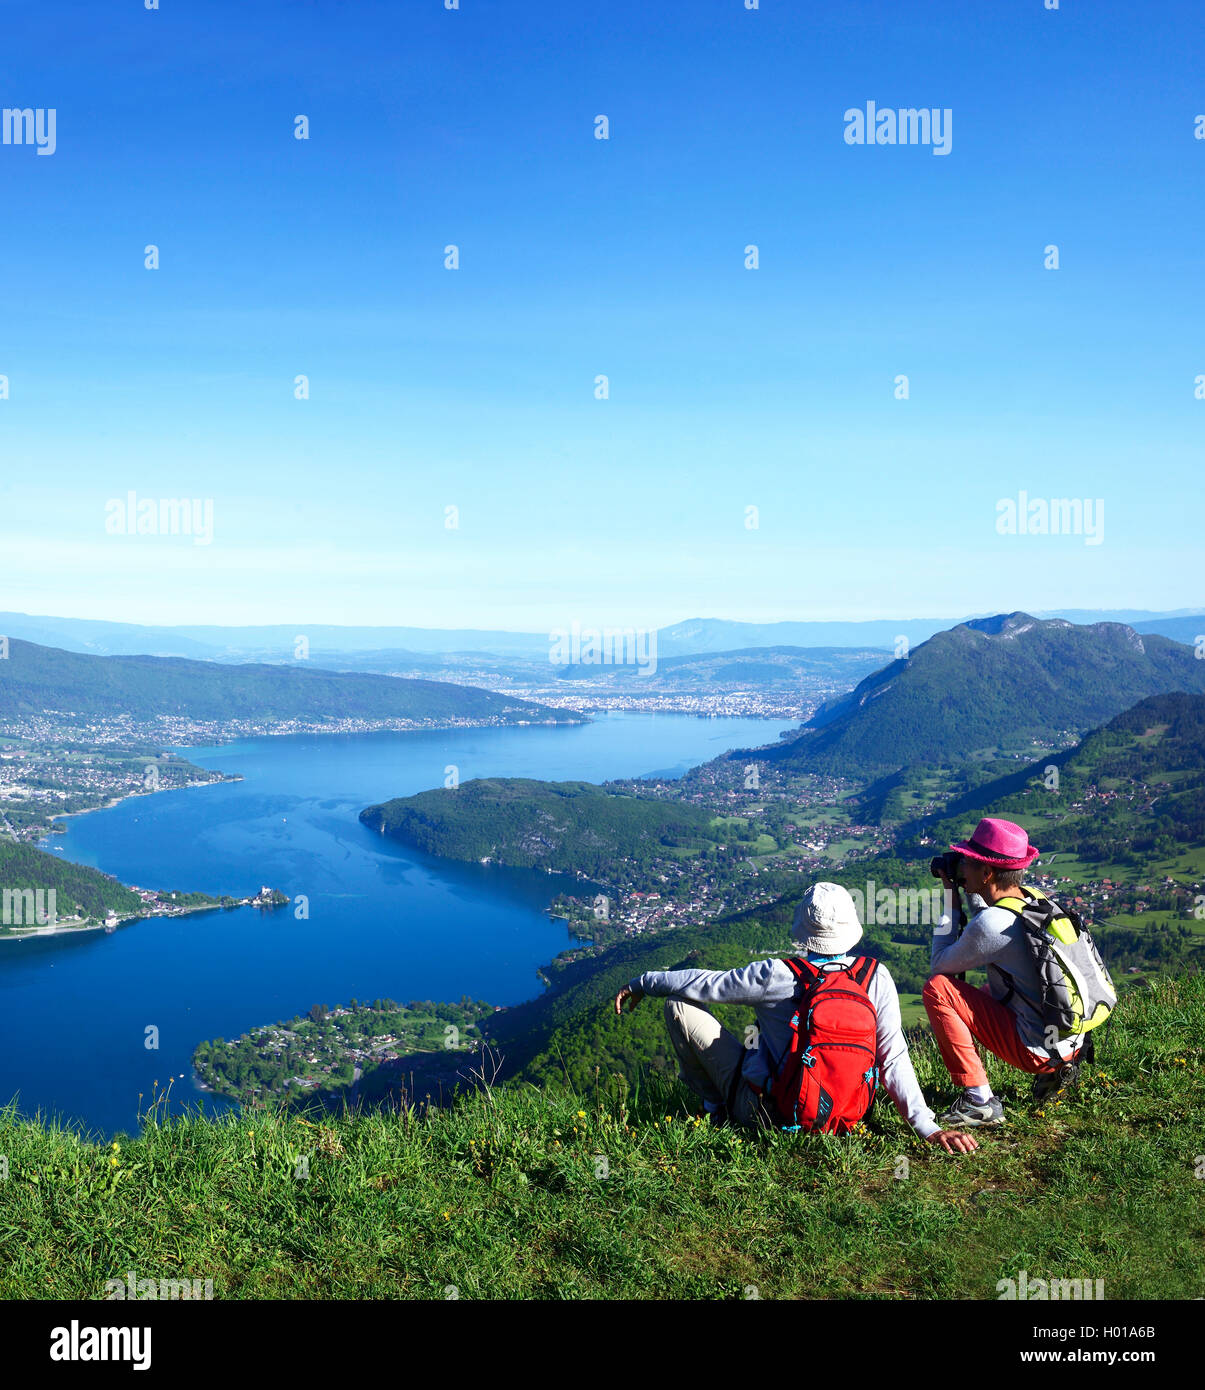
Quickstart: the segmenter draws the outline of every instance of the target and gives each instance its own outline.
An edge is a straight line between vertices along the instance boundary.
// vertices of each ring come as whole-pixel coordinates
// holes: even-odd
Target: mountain
[[[1135,630],[1141,633],[1157,633],[1172,639],[1195,647],[1205,636],[1205,613],[1190,616],[1174,617],[1169,616],[1150,621],[1137,622],[1133,624]]]
[[[1029,820],[1043,854],[1072,852],[1081,860],[1135,869],[1205,845],[1205,695],[1176,692],[1146,698],[1092,732],[1071,749],[1043,757],[1017,773],[984,784],[948,803],[937,822],[924,826],[930,837],[945,843],[945,832],[959,831],[968,819],[987,814]]]
[[[918,643],[949,624],[949,619],[896,619],[872,621],[786,621],[764,624],[697,618],[664,627],[658,630],[658,652],[660,657],[672,657],[759,647],[858,647],[891,650],[900,636],[905,636],[910,643]]]
[[[1062,619],[1040,620],[1020,612],[971,621],[934,636],[903,658],[866,677],[852,692],[822,707],[802,734],[766,755],[798,770],[875,776],[918,763],[950,764],[979,753],[1023,747],[1033,742],[1062,743],[1102,723],[1147,696],[1177,690],[1205,693],[1205,661],[1195,661],[1193,650],[1156,634],[1140,635],[1125,625],[1108,622],[1078,627]]]
[[[633,664],[605,666],[578,665],[553,669],[557,678],[634,687],[646,692],[708,690],[726,688],[773,689],[796,688],[820,680],[848,685],[882,666],[889,653],[871,648],[771,646],[746,648],[694,655],[658,658],[654,674],[646,676]]]
[[[435,789],[363,809],[359,818],[363,824],[428,853],[468,861],[488,859],[505,865],[556,869],[590,875],[604,874],[621,858],[637,863],[670,847],[694,848],[718,840],[710,813],[692,805],[615,794],[585,782],[550,782],[521,778],[473,779],[454,789]]]
[[[0,614],[0,633],[63,649],[102,655],[143,655],[180,656],[229,661],[254,659],[272,662],[293,660],[296,638],[304,635],[311,647],[340,652],[400,651],[438,653],[478,651],[548,659],[549,635],[483,630],[447,630],[404,627],[364,627],[306,623],[232,627],[210,625],[163,627],[4,612]]]
[[[576,717],[546,706],[495,694],[478,688],[370,674],[338,673],[301,666],[225,665],[188,659],[139,656],[95,657],[12,639],[8,659],[0,662],[0,713],[10,716],[36,716],[48,711],[99,717],[127,714],[136,718],[185,717],[201,720],[303,721],[318,724],[346,720],[471,721],[475,722],[568,721]]]
[[[420,657],[433,655],[484,656],[546,663],[550,648],[549,632],[316,624],[308,622],[235,627],[212,625],[158,626],[24,614],[0,611],[0,634],[62,649],[92,654],[176,656],[232,662],[291,662],[297,637],[305,636],[316,664],[337,665],[342,661],[356,669],[416,669]],[[902,636],[914,647],[960,620],[951,618],[896,618],[862,621],[786,621],[762,624],[699,617],[657,629],[659,659],[770,647],[841,647],[893,651]],[[1160,613],[1141,610],[1066,610],[1040,614],[1089,625],[1105,621],[1124,622],[1137,628],[1190,642],[1205,629],[1192,608]]]

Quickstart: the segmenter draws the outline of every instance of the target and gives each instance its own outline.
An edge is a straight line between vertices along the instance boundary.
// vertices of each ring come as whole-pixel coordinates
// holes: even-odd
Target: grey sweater
[[[1040,996],[1037,972],[1024,940],[1023,930],[1015,914],[1007,908],[991,906],[978,896],[969,896],[969,903],[974,912],[960,938],[955,937],[951,915],[944,914],[934,928],[932,941],[931,974],[955,975],[969,970],[986,968],[992,998],[1002,1000],[1007,996],[1009,985],[1000,971],[1009,973],[1016,991],[1006,1006],[1015,1014],[1019,1037],[1025,1046],[1045,1058],[1044,1033],[1038,1002]]]
[[[742,1076],[764,1089],[774,1068],[789,1046],[796,978],[781,959],[760,959],[743,968],[722,972],[696,969],[666,972],[648,972],[631,981],[630,988],[655,997],[670,997],[698,1004],[725,1003],[753,1006],[758,1026],[758,1047],[746,1049],[742,1064]],[[899,1112],[923,1139],[940,1129],[919,1088],[902,1031],[898,994],[888,970],[880,963],[872,978],[869,995],[877,1014],[876,1060],[883,1085],[892,1098]],[[834,968],[855,958],[848,956],[832,964]]]

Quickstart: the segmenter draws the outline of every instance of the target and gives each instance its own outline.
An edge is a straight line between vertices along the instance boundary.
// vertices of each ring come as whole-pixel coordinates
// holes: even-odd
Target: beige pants
[[[665,1005],[665,1015],[671,1042],[680,1064],[679,1075],[683,1082],[703,1100],[726,1105],[734,1077],[741,1069],[745,1050],[740,1040],[722,1026],[706,1008],[670,998]],[[773,1123],[755,1092],[747,1084],[739,1083],[729,1119],[749,1127],[771,1127]]]

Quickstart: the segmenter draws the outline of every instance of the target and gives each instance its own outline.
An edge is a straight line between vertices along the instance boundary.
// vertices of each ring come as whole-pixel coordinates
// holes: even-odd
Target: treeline
[[[324,1004],[314,1004],[306,1015],[254,1029],[234,1040],[203,1040],[194,1051],[193,1067],[200,1080],[212,1089],[246,1102],[306,1093],[307,1087],[292,1085],[299,1079],[320,1087],[325,1094],[334,1094],[351,1086],[357,1062],[367,1072],[377,1065],[377,1058],[367,1054],[372,1045],[392,1036],[397,1052],[445,1046],[450,1026],[459,1046],[463,1038],[479,1036],[480,1020],[493,1014],[493,1005],[463,995],[459,1003],[411,1000],[406,1006],[380,997],[369,1004],[353,1000],[335,1012]]]
[[[463,718],[504,720],[570,718],[565,712],[469,686],[372,674],[335,672],[299,665],[230,665],[185,659],[144,656],[99,656],[69,652],[13,638],[8,660],[0,665],[0,697],[10,717],[42,715],[45,710],[69,710],[78,718],[129,715],[140,719],[173,716],[209,721],[240,719],[333,722],[334,718],[375,720]]]
[[[29,889],[54,890],[57,916],[61,917],[74,916],[78,912],[87,917],[102,919],[108,912],[129,915],[142,910],[142,902],[138,895],[115,879],[93,868],[75,864],[25,843],[19,843],[0,837],[0,887],[18,891]]]
[[[968,788],[950,798],[940,818],[929,818],[925,827],[939,837],[954,819],[976,814],[1041,813],[1064,816],[1072,803],[1095,791],[1121,793],[1108,808],[1098,804],[1068,832],[1084,845],[1079,857],[1111,859],[1118,836],[1112,830],[1107,833],[1108,848],[1098,855],[1088,844],[1096,820],[1115,817],[1125,833],[1136,831],[1152,839],[1167,835],[1178,841],[1200,839],[1201,802],[1194,794],[1205,788],[1205,695],[1174,691],[1145,699],[1088,735],[1074,748],[1046,756],[1014,773]],[[1145,785],[1157,798],[1151,811],[1126,802],[1128,792]],[[1048,774],[1051,767],[1057,770],[1057,780]]]
[[[544,782],[530,778],[474,779],[455,788],[429,791],[366,808],[359,816],[362,822],[428,853],[472,862],[483,858],[518,867],[546,867],[605,879],[623,859],[631,870],[645,868],[674,851],[701,852],[729,842],[734,836],[713,829],[711,812],[680,802],[613,794],[586,782]]]

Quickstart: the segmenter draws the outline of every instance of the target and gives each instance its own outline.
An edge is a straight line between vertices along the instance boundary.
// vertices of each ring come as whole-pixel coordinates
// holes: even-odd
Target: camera
[[[958,852],[950,850],[939,856],[934,857],[930,862],[929,869],[932,876],[940,879],[943,871],[955,885],[960,885],[962,881],[962,857]]]

